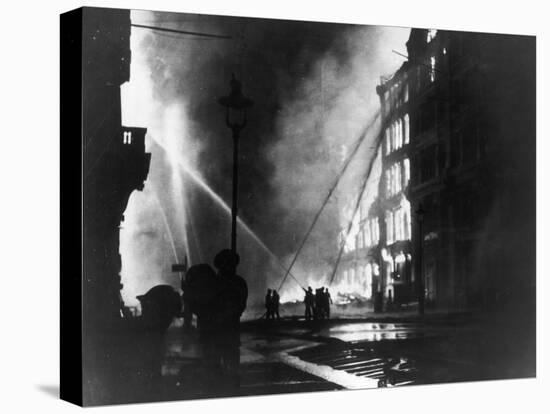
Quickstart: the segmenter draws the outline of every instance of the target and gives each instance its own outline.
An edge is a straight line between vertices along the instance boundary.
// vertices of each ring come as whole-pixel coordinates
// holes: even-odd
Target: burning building
[[[382,119],[376,157],[381,164],[380,173],[369,178],[371,186],[378,182],[378,190],[366,191],[358,213],[349,208],[354,199],[341,210],[342,237],[347,237],[338,278],[350,293],[355,292],[369,299],[377,299],[378,306],[415,302],[421,288],[427,304],[446,307],[487,307],[520,291],[528,293],[532,300],[535,282],[535,137],[535,43],[533,37],[413,29],[407,43],[408,58],[394,75],[382,79],[376,91],[380,99]],[[352,223],[351,232],[346,233],[347,223]]]
[[[381,131],[376,150],[375,161],[378,167],[373,170],[355,218],[348,204],[342,211],[342,220],[345,229],[348,221],[352,220],[352,229],[346,241],[340,278],[348,286],[352,286],[351,292],[371,300],[375,299],[375,306],[377,310],[381,309],[383,298],[388,303],[401,303],[409,301],[413,292],[413,285],[411,233],[411,205],[408,198],[408,189],[410,178],[410,161],[409,157],[410,131],[408,108],[409,95],[407,77],[407,66],[405,63],[395,74],[387,78],[383,78],[377,89],[381,105]]]
[[[382,172],[380,183],[377,217],[382,226],[379,247],[379,260],[380,274],[378,289],[389,303],[402,303],[410,301],[413,293],[412,251],[411,242],[411,206],[408,193],[411,171],[409,154],[410,142],[409,88],[407,66],[405,63],[390,79],[383,79],[377,90],[381,104],[382,122],[380,148],[382,156]]]
[[[360,202],[358,211],[355,211],[356,197],[350,197],[341,211],[341,220],[342,226],[340,234],[340,241],[343,245],[343,252],[336,279],[336,289],[339,294],[347,296],[358,297],[363,299],[372,300],[376,292],[380,290],[380,259],[381,251],[379,247],[380,237],[379,200],[376,196],[378,192],[378,178],[370,178],[367,186],[371,191],[366,192],[366,196]],[[379,150],[376,159],[380,163]],[[351,226],[348,234],[348,227],[351,222]]]

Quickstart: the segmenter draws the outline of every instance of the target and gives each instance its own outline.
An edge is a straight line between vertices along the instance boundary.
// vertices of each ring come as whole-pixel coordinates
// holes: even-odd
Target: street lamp
[[[246,110],[253,105],[253,101],[242,94],[242,86],[241,82],[237,80],[233,74],[230,83],[230,95],[219,98],[218,103],[226,108],[226,125],[232,130],[233,146],[233,177],[232,200],[232,217],[231,240],[231,251],[236,254],[237,221],[238,207],[238,152],[239,136],[242,129],[246,126],[247,120]]]
[[[416,211],[416,216],[418,224],[418,240],[417,263],[417,267],[416,286],[418,298],[418,310],[420,315],[424,315],[424,303],[425,299],[424,296],[423,269],[423,237],[424,239],[423,230],[423,225],[425,212],[420,202]]]

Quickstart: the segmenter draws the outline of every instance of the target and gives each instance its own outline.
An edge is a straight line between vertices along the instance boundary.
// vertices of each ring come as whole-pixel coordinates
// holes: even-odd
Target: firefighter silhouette
[[[240,318],[245,309],[248,295],[248,289],[245,280],[234,272],[239,262],[239,256],[230,250],[223,250],[214,257],[214,265],[218,271],[217,273],[207,264],[193,265],[186,274],[186,288],[191,310],[197,317],[197,324],[203,352],[204,373],[213,386],[222,386],[232,388],[239,385],[239,377],[238,372],[240,360]]]

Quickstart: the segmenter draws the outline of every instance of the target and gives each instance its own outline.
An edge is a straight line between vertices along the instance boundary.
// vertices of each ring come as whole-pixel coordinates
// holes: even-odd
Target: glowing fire
[[[346,304],[355,301],[365,301],[372,298],[372,285],[373,277],[379,274],[378,264],[369,264],[364,267],[359,267],[359,271],[350,272],[348,271],[341,272],[332,285],[328,284],[330,273],[328,271],[320,277],[318,274],[310,274],[298,271],[295,274],[300,281],[304,281],[303,285],[306,287],[311,287],[314,293],[316,289],[323,287],[328,288],[334,304]],[[294,303],[303,301],[305,293],[302,288],[295,283],[292,284],[288,283],[281,294],[281,303]]]

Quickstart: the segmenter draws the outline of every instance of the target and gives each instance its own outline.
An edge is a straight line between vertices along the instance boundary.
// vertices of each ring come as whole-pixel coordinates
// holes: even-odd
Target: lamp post
[[[420,315],[424,314],[424,304],[425,299],[423,277],[423,237],[424,239],[423,230],[423,225],[425,212],[420,202],[416,211],[416,216],[418,224],[418,240],[417,263],[417,267],[416,286],[418,298],[418,311]]]
[[[238,197],[238,162],[239,140],[240,133],[247,123],[247,119],[246,110],[253,105],[253,101],[242,94],[242,86],[241,82],[237,80],[233,74],[230,83],[230,95],[219,98],[218,103],[226,108],[226,126],[231,129],[233,141],[233,172],[232,195],[232,210],[231,245],[231,251],[236,254],[237,233]]]

